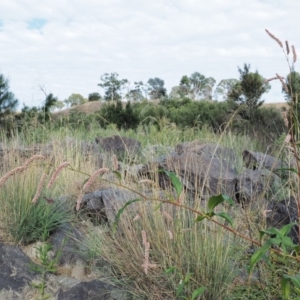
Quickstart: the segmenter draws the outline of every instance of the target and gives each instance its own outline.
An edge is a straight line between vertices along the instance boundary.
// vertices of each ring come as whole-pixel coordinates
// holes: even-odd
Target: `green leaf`
[[[185,284],[185,283],[183,280],[179,285],[177,289],[176,290],[176,297],[178,297],[182,292],[184,288]]]
[[[267,241],[269,242],[273,245],[280,245],[282,243],[282,239],[278,237],[274,238],[272,238]]]
[[[121,215],[124,211],[127,206],[135,202],[142,201],[142,200],[138,198],[139,199],[134,199],[127,202],[125,204],[121,209],[119,209],[115,219],[115,221],[113,225],[113,233],[114,233],[117,227],[118,222],[121,216]]]
[[[188,283],[193,274],[194,273],[189,273],[185,276],[184,281],[186,283]]]
[[[198,296],[202,295],[206,288],[204,287],[200,287],[194,291],[192,295],[192,299],[190,300],[193,300],[197,298]]]
[[[299,289],[300,287],[300,274],[295,274],[297,275],[292,276],[285,274],[282,276],[286,279],[290,279],[295,287]]]
[[[277,229],[273,227],[271,228],[270,228],[266,230],[265,229],[265,233],[269,235],[269,236],[272,235],[276,235],[276,237],[281,236],[278,230],[279,229]]]
[[[292,222],[294,223],[290,223],[282,227],[279,231],[281,235],[281,236],[285,236],[290,233],[291,229],[295,224],[296,226],[296,223]]]
[[[194,223],[199,222],[200,222],[209,216],[205,215],[200,215],[195,219]]]
[[[171,180],[172,184],[174,187],[176,191],[177,197],[179,197],[182,192],[183,188],[183,185],[182,184],[176,175],[176,174],[165,170],[164,171],[166,174]]]
[[[282,242],[286,247],[290,247],[294,248],[298,246],[299,245],[294,244],[291,238],[287,236],[285,236],[282,238]]]
[[[231,217],[225,212],[221,212],[215,215],[223,218],[229,222],[232,227],[233,225],[233,221]]]
[[[174,272],[176,269],[176,267],[172,267],[168,268],[168,269],[164,271],[164,274],[168,274]]]
[[[298,174],[298,171],[296,169],[292,168],[279,168],[275,170],[275,172],[278,171],[290,171],[295,173]]]
[[[290,296],[290,283],[288,279],[284,277],[284,274],[281,280],[281,286],[283,297],[284,300],[288,300]]]
[[[267,242],[253,254],[250,259],[250,264],[248,268],[248,272],[250,273],[253,269],[253,268],[258,261],[262,259],[263,256],[268,250],[271,246],[271,242],[270,244],[267,240]]]
[[[234,205],[234,201],[233,200],[230,196],[226,195],[223,195],[223,197],[224,201],[230,204],[230,205]]]
[[[210,198],[208,202],[208,207],[210,211],[213,211],[216,206],[221,203],[225,201],[226,202],[233,205],[234,203],[231,197],[230,197],[226,195],[221,194],[219,195],[210,197]]]
[[[113,171],[112,174],[113,172],[121,183],[122,178],[121,174],[117,171]]]

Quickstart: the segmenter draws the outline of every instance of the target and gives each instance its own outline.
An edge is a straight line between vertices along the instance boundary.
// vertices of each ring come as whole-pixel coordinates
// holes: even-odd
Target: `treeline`
[[[69,127],[75,130],[79,127],[84,127],[87,131],[96,126],[105,128],[114,124],[118,129],[129,130],[135,130],[141,126],[147,134],[148,126],[154,126],[159,130],[164,126],[173,124],[184,132],[185,129],[192,128],[196,130],[209,129],[216,133],[222,133],[225,129],[235,134],[246,134],[258,140],[265,145],[269,145],[278,139],[281,135],[287,131],[287,128],[281,111],[273,107],[262,107],[252,112],[250,117],[246,109],[242,109],[242,107],[237,107],[235,103],[228,101],[219,102],[217,101],[194,101],[186,97],[181,99],[162,99],[157,103],[147,100],[132,103],[129,101],[125,103],[119,100],[102,105],[101,109],[91,114],[87,114],[76,109],[71,110],[67,115],[62,115],[51,122],[51,128]]]
[[[267,81],[258,71],[250,72],[250,65],[244,64],[243,68],[238,68],[239,79],[224,79],[215,87],[216,80],[196,72],[188,76],[182,76],[178,86],[173,87],[171,93],[168,95],[163,80],[157,77],[149,79],[147,83],[135,82],[133,87],[127,79],[119,79],[117,72],[101,76],[101,81],[98,85],[103,89],[104,95],[94,92],[90,94],[87,99],[78,94],[73,94],[63,102],[71,106],[78,105],[88,101],[105,101],[100,110],[89,115],[73,110],[65,117],[55,120],[51,117],[53,110],[62,107],[62,102],[51,93],[45,96],[42,107],[32,107],[24,106],[20,113],[15,113],[18,101],[9,89],[9,82],[4,76],[0,74],[0,121],[2,129],[9,133],[15,130],[22,130],[26,127],[42,125],[49,125],[53,128],[64,126],[76,127],[79,123],[87,128],[92,124],[105,128],[110,124],[115,124],[118,129],[135,129],[139,126],[155,125],[158,129],[166,122],[172,123],[183,129],[192,127],[198,129],[205,127],[210,128],[215,132],[221,132],[226,128],[237,134],[250,134],[256,137],[264,135],[266,140],[274,140],[287,130],[281,112],[273,108],[261,107],[264,101],[261,97],[271,89],[268,79]],[[284,80],[289,89],[282,89],[288,103],[293,100],[291,96],[298,97],[300,90],[300,74],[292,70]],[[127,101],[124,104],[124,97]]]

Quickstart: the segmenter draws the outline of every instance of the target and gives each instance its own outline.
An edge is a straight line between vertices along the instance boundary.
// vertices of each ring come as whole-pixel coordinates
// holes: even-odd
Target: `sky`
[[[160,77],[164,82],[169,93],[172,87],[178,85],[182,76],[198,72],[208,77],[214,77],[218,83],[222,79],[239,78],[238,67],[243,67],[244,63],[250,64],[252,71],[257,71],[266,78],[274,77],[276,73],[284,77],[290,71],[281,47],[265,33],[266,28],[284,43],[286,39],[297,49],[300,41],[299,18],[300,0],[212,0],[208,1],[192,0],[155,0],[149,1],[135,0],[10,0],[0,2],[0,73],[10,80],[10,89],[19,100],[21,108],[25,104],[29,106],[41,106],[45,98],[44,93],[52,93],[60,100],[64,100],[73,93],[78,93],[87,98],[89,93],[95,92],[104,93],[98,85],[101,76],[105,73],[117,72],[120,79],[126,78],[132,83],[136,81],[147,82],[149,78]],[[272,81],[272,89],[263,98],[267,102],[284,102],[280,82]]]

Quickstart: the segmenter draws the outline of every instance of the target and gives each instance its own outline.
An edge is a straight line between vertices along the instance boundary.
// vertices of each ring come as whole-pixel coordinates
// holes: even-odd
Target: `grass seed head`
[[[266,29],[265,30],[270,37],[278,43],[281,48],[283,48],[283,43],[276,37]]]

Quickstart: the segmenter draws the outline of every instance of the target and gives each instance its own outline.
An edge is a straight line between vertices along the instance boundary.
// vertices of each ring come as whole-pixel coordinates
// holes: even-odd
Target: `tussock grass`
[[[235,244],[229,233],[214,225],[206,222],[193,224],[196,217],[194,213],[188,212],[180,208],[175,208],[169,204],[162,204],[159,208],[157,203],[145,201],[134,205],[134,211],[138,211],[138,215],[134,216],[130,207],[122,213],[115,235],[109,227],[102,231],[92,228],[86,242],[92,254],[96,257],[101,257],[111,264],[111,276],[121,281],[135,293],[139,294],[144,299],[177,299],[175,293],[180,281],[192,274],[192,279],[183,291],[183,295],[188,296],[197,288],[201,286],[208,287],[203,299],[219,299],[227,294],[228,288],[236,275],[237,263],[244,250],[242,243]],[[149,252],[149,262],[150,266],[146,274],[144,269],[145,259],[145,246],[143,242],[143,231],[145,232],[146,238],[150,245]],[[169,274],[165,274],[165,270],[176,268]],[[196,206],[200,209],[199,202]]]
[[[194,224],[195,214],[180,208],[175,208],[169,204],[158,205],[156,201],[142,201],[133,204],[124,210],[115,233],[111,227],[102,225],[89,227],[87,242],[92,258],[106,260],[106,275],[113,281],[121,284],[138,299],[180,299],[176,294],[176,290],[182,280],[191,276],[181,294],[189,298],[193,291],[200,286],[205,286],[206,290],[201,299],[237,299],[242,287],[243,293],[249,295],[254,285],[243,276],[249,256],[247,252],[251,245],[214,224],[207,221]],[[65,222],[76,221],[75,210],[76,201],[84,185],[93,173],[98,169],[95,154],[82,152],[82,141],[92,142],[98,136],[104,137],[118,134],[139,140],[143,148],[134,160],[135,163],[144,163],[163,155],[171,153],[175,145],[182,142],[197,140],[207,143],[213,143],[234,149],[238,156],[237,167],[239,173],[243,172],[242,154],[243,150],[262,151],[261,143],[243,135],[236,136],[229,131],[220,136],[207,128],[200,130],[193,128],[182,130],[163,120],[159,131],[156,126],[140,127],[136,130],[119,131],[113,126],[109,126],[105,131],[92,126],[90,132],[79,126],[76,131],[69,128],[51,129],[39,128],[21,133],[9,139],[2,138],[3,147],[10,150],[3,157],[0,176],[4,175],[11,170],[24,164],[28,157],[23,157],[18,149],[23,147],[28,148],[37,143],[51,144],[51,150],[45,161],[33,163],[24,173],[14,175],[0,188],[1,198],[0,224],[3,232],[1,240],[25,243],[40,239],[42,233],[41,229],[48,230],[50,234],[56,227]],[[227,212],[234,218],[234,227],[251,238],[258,238],[258,230],[265,226],[261,213],[263,199],[257,199],[257,206],[243,209],[238,205]],[[126,176],[122,173],[122,184],[132,190],[148,193],[147,197],[161,198],[161,191],[157,188],[159,183],[142,187],[133,176]],[[51,176],[63,161],[71,164],[61,170],[51,188],[44,187],[35,207],[31,202],[35,195],[42,174],[46,172],[49,181]],[[192,199],[187,194],[183,199],[184,203],[196,210],[206,211],[205,203],[200,202],[203,192],[200,188],[195,192],[198,196]],[[90,192],[102,187],[119,185],[96,179],[89,188]],[[149,260],[150,266],[145,274],[145,247],[142,236],[144,230],[149,246]],[[272,271],[263,267],[258,276],[266,283],[271,279]],[[114,169],[114,160],[109,156],[104,167]],[[63,195],[70,196],[66,202],[56,201]],[[259,295],[264,295],[262,284],[256,288]],[[168,199],[174,192],[170,190],[163,193]],[[54,205],[47,202],[44,197],[55,200]],[[267,293],[271,297],[277,293],[273,289]],[[109,180],[117,180],[108,174],[105,178]],[[290,184],[287,179],[286,186]],[[224,206],[222,210],[228,211]]]

